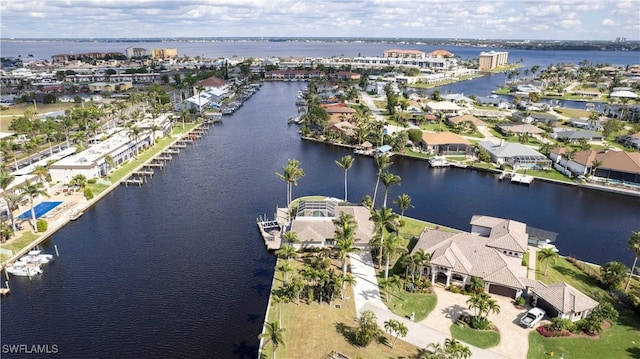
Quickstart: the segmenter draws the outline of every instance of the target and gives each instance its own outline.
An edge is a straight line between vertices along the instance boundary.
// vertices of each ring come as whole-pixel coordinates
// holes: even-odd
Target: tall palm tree
[[[355,237],[348,237],[350,238],[336,239],[336,247],[338,252],[338,256],[342,261],[342,269],[343,275],[347,275],[347,260],[346,262],[347,257],[350,253],[359,252],[361,248],[355,247]]]
[[[8,196],[7,189],[10,185],[15,179],[15,175],[14,177],[5,166],[0,166],[0,187],[3,192],[3,198],[7,206],[10,220],[12,225],[12,229],[15,233],[15,222],[9,201]]]
[[[267,330],[260,336],[268,343],[272,344],[272,358],[276,359],[276,352],[279,346],[285,346],[284,333],[284,329],[280,327],[279,322],[271,322],[267,323],[265,329]]]
[[[602,167],[603,162],[599,160],[596,159],[592,161],[590,173],[591,176],[595,176],[595,174],[597,170],[601,165]]]
[[[392,350],[393,349],[397,340],[399,336],[405,337],[408,333],[408,329],[405,324],[399,321],[394,319],[389,320],[384,322],[384,326],[386,331],[388,332],[390,337],[391,342],[391,336],[392,332],[395,333],[395,337],[391,345]]]
[[[377,193],[382,173],[392,164],[390,157],[384,154],[380,154],[375,156],[374,157],[375,163],[378,169],[377,176],[376,185],[374,191],[372,203],[373,203],[372,208],[374,208],[376,203]]]
[[[343,156],[339,161],[337,160],[335,161],[337,165],[341,167],[344,171],[344,201],[346,202],[348,201],[347,192],[347,176],[348,170],[352,167],[354,160],[353,156],[348,155],[347,156]]]
[[[378,263],[380,267],[381,265],[384,248],[384,231],[386,230],[392,232],[396,230],[399,225],[398,215],[394,213],[392,209],[384,207],[382,207],[378,210],[373,211],[370,220],[374,222],[375,228],[380,238],[380,248],[378,258]]]
[[[42,181],[43,180],[49,180],[50,176],[50,174],[48,168],[44,166],[40,165],[36,166],[32,172],[32,174],[38,176],[38,179]]]
[[[291,258],[295,257],[297,251],[296,251],[295,247],[288,245],[283,245],[279,250],[275,252],[278,257],[284,259],[288,261]]]
[[[136,154],[136,158],[138,158],[139,152],[139,148],[138,143],[140,139],[140,134],[142,133],[142,129],[141,128],[137,126],[132,126],[134,127],[131,127],[128,134],[130,139],[134,141],[135,150]]]
[[[389,187],[393,185],[399,185],[401,181],[401,177],[392,173],[388,171],[385,171],[381,176],[381,178],[382,182],[385,187],[383,204],[383,208],[387,206],[387,199]]]
[[[420,268],[419,277],[420,280],[424,272],[424,267],[430,265],[430,259],[431,255],[428,251],[427,253],[423,248],[419,248],[414,254],[413,252],[413,257],[415,257],[416,264],[418,264]]]
[[[577,151],[577,150],[573,148],[569,150],[565,153],[566,160],[565,158],[565,162],[564,171],[566,173],[569,162],[575,158]]]
[[[549,262],[555,262],[555,261],[559,256],[557,252],[552,248],[543,248],[538,251],[537,258],[539,260],[542,262],[546,262],[545,267],[544,274],[542,275],[546,276],[548,268]]]
[[[280,263],[279,263],[276,268],[277,271],[282,273],[283,275],[283,283],[286,284],[287,282],[287,273],[289,273],[293,271],[293,269],[290,262],[288,261],[284,261]]]
[[[640,256],[640,231],[634,232],[628,237],[628,242],[629,248],[633,251],[635,256],[625,288],[625,292],[627,291],[630,285],[631,279],[635,270],[638,259]]]
[[[302,178],[305,175],[304,170],[299,167],[300,163],[297,159],[289,159],[286,165],[282,167],[283,173],[276,173],[276,175],[286,183],[287,193],[287,206],[288,208],[292,200],[292,187],[297,184],[298,179]]]
[[[394,231],[387,239],[384,243],[384,248],[386,252],[385,269],[385,279],[387,279],[389,270],[390,262],[394,260],[397,255],[405,252],[408,250],[402,246],[402,237],[397,234]]]
[[[355,232],[357,228],[357,223],[351,214],[345,212],[341,212],[338,218],[334,219],[333,222],[335,226],[335,233],[334,237],[336,242],[335,248],[337,249],[338,255],[342,262],[342,267],[343,275],[347,274],[347,256],[351,253],[361,250],[355,246]]]
[[[43,195],[44,196],[49,197],[49,195],[46,191],[43,183],[39,182],[32,183],[28,180],[26,180],[21,187],[22,191],[28,196],[30,204],[31,215],[33,222],[34,233],[38,233],[38,231],[36,223],[36,219],[33,200],[35,196]]]
[[[395,204],[399,207],[400,211],[400,219],[402,222],[404,212],[409,209],[414,207],[411,203],[411,197],[404,193],[400,195],[392,202]]]

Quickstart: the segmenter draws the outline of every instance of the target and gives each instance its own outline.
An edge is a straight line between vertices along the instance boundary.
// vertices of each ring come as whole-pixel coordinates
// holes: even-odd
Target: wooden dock
[[[532,183],[534,179],[534,177],[529,175],[519,174],[514,174],[511,178],[511,182],[514,183],[524,184],[528,185]]]
[[[281,237],[282,228],[278,222],[274,220],[269,220],[266,218],[259,217],[257,220],[257,225],[260,232],[262,236],[266,246],[268,250],[276,250],[280,249],[282,240]]]
[[[144,180],[139,178],[128,178],[130,179],[123,180],[122,183],[126,185],[124,186],[128,187],[129,184],[135,185],[136,183],[140,188],[144,182]]]

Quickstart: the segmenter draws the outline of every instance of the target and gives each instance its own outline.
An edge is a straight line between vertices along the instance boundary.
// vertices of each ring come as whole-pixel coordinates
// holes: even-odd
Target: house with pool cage
[[[496,143],[489,141],[483,141],[478,143],[478,146],[488,152],[493,162],[500,165],[505,164],[517,169],[518,168],[526,168],[547,169],[551,167],[552,161],[544,155],[533,149],[519,143],[506,142],[501,139],[500,143]]]
[[[290,224],[290,230],[297,233],[300,242],[293,245],[297,247],[310,248],[317,248],[330,247],[334,246],[335,228],[333,220],[339,218],[341,213],[346,213],[351,214],[357,224],[357,228],[355,234],[355,247],[367,248],[374,233],[374,223],[369,219],[371,215],[370,210],[363,206],[350,204],[335,198],[328,198],[319,200],[301,200],[298,204],[296,213]]]

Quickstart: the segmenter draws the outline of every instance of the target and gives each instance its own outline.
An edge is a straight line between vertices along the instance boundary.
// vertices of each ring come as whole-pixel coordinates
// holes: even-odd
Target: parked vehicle
[[[539,308],[536,307],[531,309],[526,313],[524,314],[520,321],[520,325],[524,327],[532,328],[546,315],[545,311]]]

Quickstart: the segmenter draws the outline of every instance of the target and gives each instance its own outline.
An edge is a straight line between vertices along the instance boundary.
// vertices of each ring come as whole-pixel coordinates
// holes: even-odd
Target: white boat
[[[72,209],[69,214],[69,216],[70,220],[74,221],[81,217],[83,215],[83,211],[81,211],[77,209]]]
[[[31,277],[42,273],[42,271],[39,266],[40,265],[27,263],[17,262],[12,265],[6,267],[6,271],[16,276],[27,276]]]
[[[430,167],[446,167],[450,166],[450,164],[447,160],[445,156],[437,156],[430,158],[429,161],[428,160]]]
[[[49,254],[42,254],[40,250],[33,250],[28,252],[28,254],[18,259],[19,262],[30,263],[46,264],[53,260],[53,255]]]

